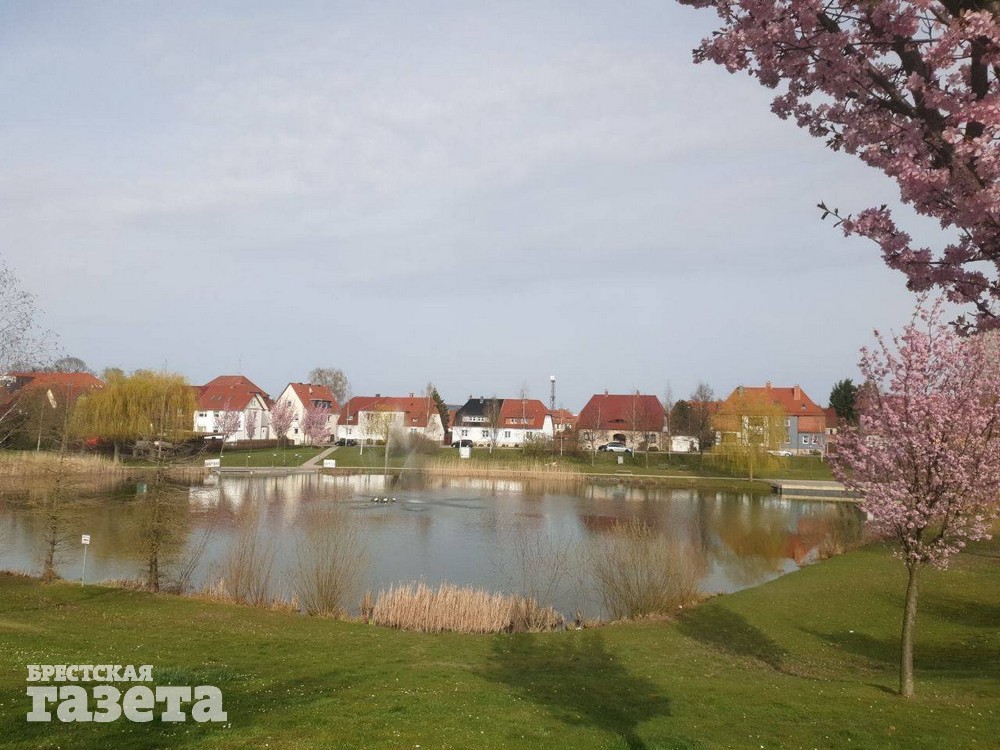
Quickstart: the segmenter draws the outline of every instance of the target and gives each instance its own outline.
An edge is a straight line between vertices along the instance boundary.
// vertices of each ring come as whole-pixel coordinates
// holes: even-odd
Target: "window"
[[[489,431],[487,430],[482,430],[482,437],[485,438],[489,438]]]
[[[469,432],[468,429],[462,429],[461,432],[461,436],[463,437],[467,437]]]
[[[510,438],[511,436],[511,432],[510,430],[506,430],[504,433],[504,437],[506,438]]]
[[[198,416],[202,418],[204,418],[208,416],[207,413],[208,412],[199,412]]]

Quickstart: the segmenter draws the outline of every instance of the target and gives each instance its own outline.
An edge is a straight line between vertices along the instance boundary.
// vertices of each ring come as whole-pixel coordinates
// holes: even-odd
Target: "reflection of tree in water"
[[[670,699],[659,691],[659,687],[649,679],[632,674],[618,656],[608,650],[600,633],[591,630],[542,636],[526,635],[497,637],[493,644],[493,658],[483,670],[482,677],[511,688],[545,709],[566,726],[590,727],[619,736],[626,747],[639,749],[647,746],[638,733],[642,723],[671,713]]]
[[[715,501],[713,508],[700,516],[700,539],[710,546],[710,556],[722,567],[729,579],[741,585],[751,585],[780,572],[787,555],[788,532],[787,525],[787,511],[778,507],[767,507],[761,498],[743,497]]]

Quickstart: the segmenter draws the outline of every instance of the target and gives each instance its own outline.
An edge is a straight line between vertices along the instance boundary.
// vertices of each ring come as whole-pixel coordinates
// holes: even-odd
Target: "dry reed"
[[[647,616],[668,614],[699,598],[697,585],[700,577],[699,567],[689,546],[658,534],[643,521],[634,519],[616,524],[611,530],[596,540],[592,550],[593,572],[607,613],[613,619],[629,619]]]
[[[272,588],[273,572],[276,550],[271,538],[263,536],[259,528],[259,512],[251,505],[246,507],[243,514],[238,520],[237,534],[230,543],[223,561],[221,578],[207,591],[209,595],[217,595],[221,600],[238,602],[267,608],[273,603]]]
[[[94,474],[121,475],[127,473],[126,468],[102,456],[90,455],[68,455],[61,457],[58,453],[18,451],[0,451],[0,476],[15,476],[22,477],[47,475],[57,471],[63,474]]]
[[[527,631],[531,625],[533,630],[552,630],[563,626],[562,617],[552,609],[540,606],[534,600],[442,583],[435,590],[422,582],[395,586],[380,592],[371,610],[371,623],[404,630],[430,632],[493,633]]]

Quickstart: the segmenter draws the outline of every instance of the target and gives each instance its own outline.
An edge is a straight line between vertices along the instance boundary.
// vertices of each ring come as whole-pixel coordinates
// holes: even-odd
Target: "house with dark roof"
[[[302,429],[303,419],[307,408],[322,408],[328,411],[327,424],[328,432],[326,442],[335,434],[338,420],[340,407],[337,403],[336,398],[327,386],[323,385],[306,383],[289,383],[279,396],[275,399],[275,403],[286,402],[292,409],[294,417],[286,437],[294,445],[302,445],[307,439]]]
[[[471,440],[474,446],[519,447],[532,440],[552,438],[554,433],[554,423],[551,412],[539,399],[515,398],[470,397],[468,401],[457,410],[450,430],[452,441]]]
[[[256,426],[252,439],[269,439],[273,437],[270,430],[269,411],[271,400],[268,394],[243,375],[224,375],[216,378],[201,386],[195,386],[196,410],[194,414],[194,431],[208,436],[219,435],[221,421],[227,413],[238,413],[238,430],[226,439],[230,442],[249,439],[248,427],[252,421]]]
[[[388,433],[405,434],[418,434],[440,443],[444,438],[445,432],[436,403],[428,394],[418,395],[411,393],[407,397],[371,396],[355,396],[343,405],[338,418],[336,434],[338,439],[368,443],[384,441]]]
[[[20,371],[0,375],[0,423],[6,422],[5,429],[0,430],[0,439],[8,437],[10,432],[8,428],[31,412],[39,416],[39,420],[43,421],[42,412],[49,414],[59,413],[65,414],[66,407],[72,407],[80,398],[105,387],[105,383],[90,373],[84,372]]]
[[[637,392],[630,394],[612,394],[594,394],[577,417],[576,426],[581,447],[592,451],[602,444],[615,441],[621,442],[633,450],[665,450],[666,444],[667,413],[657,396]]]
[[[720,406],[718,416],[721,424],[734,413],[731,404],[741,395],[761,397],[780,407],[785,419],[785,440],[776,448],[795,453],[810,453],[814,451],[825,451],[827,443],[828,413],[809,397],[800,386],[776,387],[768,382],[762,387],[738,386]]]

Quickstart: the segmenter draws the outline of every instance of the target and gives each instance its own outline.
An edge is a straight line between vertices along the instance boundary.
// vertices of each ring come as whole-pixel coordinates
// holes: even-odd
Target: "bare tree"
[[[51,334],[39,330],[36,323],[36,310],[34,296],[22,289],[18,278],[10,267],[0,258],[0,375],[28,367],[30,363],[44,362],[48,358],[53,338]],[[17,395],[8,390],[10,383],[0,381],[0,445],[9,437],[9,427],[16,413]]]
[[[598,449],[598,445],[604,435],[602,416],[601,402],[598,401],[596,407],[593,411],[588,412],[585,417],[582,413],[577,425],[578,436],[579,440],[589,445],[592,456],[592,464],[596,463],[596,456]]]
[[[50,371],[64,373],[88,373],[93,374],[93,372],[81,358],[70,356],[65,356],[57,359],[49,366],[45,369]]]
[[[315,368],[309,374],[309,382],[315,384],[322,385],[328,387],[335,397],[337,401],[341,405],[347,401],[350,393],[350,384],[346,376],[342,370],[335,368]]]
[[[713,425],[713,418],[717,410],[716,398],[712,387],[704,382],[699,382],[689,399],[689,410],[691,427],[699,441],[700,450],[703,450],[714,443],[715,431]]]
[[[487,427],[490,453],[498,446],[500,432],[502,425],[502,407],[503,401],[494,395],[485,401],[484,412],[485,423]]]

